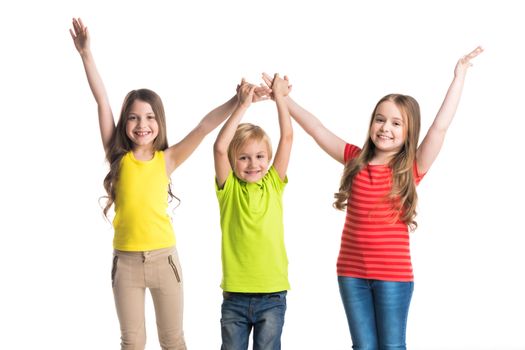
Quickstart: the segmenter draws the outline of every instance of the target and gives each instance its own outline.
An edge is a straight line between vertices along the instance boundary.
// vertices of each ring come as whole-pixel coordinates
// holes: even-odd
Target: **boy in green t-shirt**
[[[288,280],[288,263],[284,242],[282,194],[287,181],[286,175],[292,143],[293,135],[290,117],[285,100],[289,87],[287,78],[283,79],[276,74],[271,87],[273,98],[277,106],[281,134],[273,165],[269,168],[272,152],[269,138],[260,127],[250,124],[238,124],[248,108],[258,97],[255,93],[256,86],[246,83],[243,79],[238,90],[238,105],[221,130],[214,145],[214,156],[216,176],[216,193],[219,201],[222,236],[223,298],[221,317],[222,350],[247,349],[250,332],[254,329],[254,349],[280,349],[280,341],[286,308],[286,291],[290,288]]]

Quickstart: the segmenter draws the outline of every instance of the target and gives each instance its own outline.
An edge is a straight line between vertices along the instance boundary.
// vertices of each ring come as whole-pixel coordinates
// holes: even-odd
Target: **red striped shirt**
[[[390,167],[386,165],[367,165],[354,177],[347,205],[346,221],[343,229],[340,250],[337,263],[337,272],[339,276],[343,276],[390,281],[413,281],[413,272],[411,260],[408,226],[397,218],[394,220],[396,212],[392,209],[394,204],[387,197],[391,190],[392,184],[392,176]],[[353,145],[347,144],[345,148],[344,158],[345,162],[358,156],[361,149]],[[417,185],[424,176],[417,173],[417,165],[414,165],[414,177]]]

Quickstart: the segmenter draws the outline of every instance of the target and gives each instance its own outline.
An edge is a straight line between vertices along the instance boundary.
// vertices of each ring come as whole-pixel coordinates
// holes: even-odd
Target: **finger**
[[[245,84],[246,82],[244,76],[241,80],[240,86],[241,84],[241,86]]]
[[[78,34],[79,30],[79,25],[77,19],[73,18],[72,22],[73,28],[75,32],[75,34]]]
[[[464,57],[467,61],[479,55],[483,50],[479,45],[478,47],[465,56]]]
[[[274,78],[274,80],[279,78],[279,74],[277,73],[275,73],[274,76],[273,80]]]
[[[480,46],[479,46],[468,55],[472,57],[472,58],[477,56],[481,53],[483,52],[483,48]]]
[[[264,77],[263,76],[264,83],[265,83],[267,87],[271,87],[272,83],[272,80],[268,78]]]
[[[76,38],[75,34],[74,34],[72,29],[69,29],[69,31],[73,40],[77,39]]]
[[[266,73],[262,73],[264,74],[262,76],[264,81],[268,83],[269,81],[270,85],[273,80],[273,77]]]
[[[85,26],[83,23],[82,19],[79,17],[78,20],[79,23],[82,28],[86,27]]]

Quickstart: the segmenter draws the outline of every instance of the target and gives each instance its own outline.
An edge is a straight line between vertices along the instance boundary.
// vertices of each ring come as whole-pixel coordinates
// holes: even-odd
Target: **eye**
[[[129,115],[127,119],[130,120],[135,120],[138,118],[134,115]]]
[[[245,156],[241,156],[240,155],[239,160],[243,161],[247,159],[247,157]]]
[[[150,115],[146,117],[150,120],[153,120],[157,118],[153,115]]]
[[[259,159],[263,159],[266,157],[263,155],[257,155],[257,158]]]

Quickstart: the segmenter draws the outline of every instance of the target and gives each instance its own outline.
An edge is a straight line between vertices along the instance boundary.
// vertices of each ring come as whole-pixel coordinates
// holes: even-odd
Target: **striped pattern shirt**
[[[367,165],[354,178],[347,204],[346,221],[343,229],[340,250],[337,263],[337,270],[338,276],[342,276],[389,281],[413,281],[413,272],[411,260],[408,226],[398,219],[393,220],[392,201],[387,199],[392,187],[392,176],[390,167],[386,165]],[[362,149],[348,143],[345,148],[344,158],[345,162],[357,157]],[[424,176],[417,173],[417,166],[414,165],[414,177],[417,185]]]

